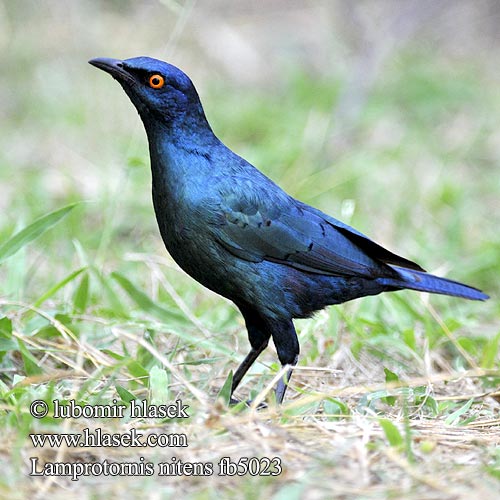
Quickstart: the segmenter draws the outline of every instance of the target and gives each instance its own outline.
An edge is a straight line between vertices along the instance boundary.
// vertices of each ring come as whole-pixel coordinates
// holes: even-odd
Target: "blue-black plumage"
[[[420,266],[385,249],[354,229],[314,208],[294,199],[253,166],[226,147],[214,134],[206,118],[198,95],[189,77],[173,65],[146,56],[123,60],[100,58],[88,62],[111,74],[121,85],[137,109],[147,132],[151,160],[153,201],[159,228],[166,247],[181,268],[206,287],[230,299],[237,305],[245,319],[251,350],[234,374],[232,392],[236,389],[245,373],[273,338],[281,365],[291,365],[287,375],[276,387],[276,400],[281,403],[294,365],[298,361],[299,346],[292,320],[308,316],[325,306],[387,291],[410,289],[484,301],[489,297],[473,287],[428,274]]]

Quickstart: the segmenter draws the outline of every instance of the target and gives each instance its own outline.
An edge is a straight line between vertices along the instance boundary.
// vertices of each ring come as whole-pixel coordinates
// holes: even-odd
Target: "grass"
[[[249,350],[243,321],[233,305],[201,287],[179,270],[163,248],[152,212],[146,139],[135,113],[117,86],[103,76],[67,59],[73,48],[61,52],[65,65],[37,59],[37,47],[14,48],[4,67],[12,68],[8,81],[17,91],[1,125],[0,181],[3,189],[0,223],[0,426],[2,430],[0,498],[134,496],[164,498],[180,493],[191,499],[230,497],[313,498],[463,498],[494,494],[500,477],[499,433],[500,333],[498,204],[500,189],[497,172],[500,138],[496,130],[500,107],[497,85],[480,61],[459,60],[452,64],[416,46],[404,50],[386,67],[354,121],[347,125],[336,112],[342,100],[343,74],[312,75],[299,66],[285,74],[276,86],[239,87],[213,79],[201,83],[202,99],[215,130],[224,141],[299,198],[341,218],[397,252],[416,260],[428,269],[480,287],[493,297],[486,304],[401,291],[332,307],[296,324],[303,353],[284,406],[265,409],[226,408],[227,377]],[[172,463],[173,456],[184,463],[214,464],[213,475],[83,476],[76,482],[67,477],[27,477],[31,456],[44,462],[131,462]],[[85,428],[111,433],[185,434],[188,447],[100,448],[34,446],[29,433],[82,433]],[[145,399],[154,404],[180,400],[189,405],[189,419],[120,418],[53,419],[52,400],[83,405],[124,404]],[[280,369],[272,346],[252,369],[237,394],[259,400],[267,396]],[[283,471],[278,476],[218,476],[217,464],[225,456],[237,464],[241,457],[279,457]],[[49,401],[49,415],[38,420],[29,413],[34,400]],[[11,62],[21,56],[34,64],[24,73]],[[30,81],[36,81],[36,93],[30,92]]]

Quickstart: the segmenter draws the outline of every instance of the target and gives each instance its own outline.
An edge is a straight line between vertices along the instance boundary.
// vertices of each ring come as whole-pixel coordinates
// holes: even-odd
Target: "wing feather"
[[[284,204],[268,203],[240,196],[233,203],[230,197],[222,208],[225,223],[218,226],[217,235],[219,242],[229,251],[240,258],[254,262],[265,260],[277,262],[313,273],[336,275],[357,276],[372,278],[378,276],[391,276],[395,272],[382,261],[372,257],[360,243],[366,241],[365,247],[383,249],[359,233],[353,232],[351,237],[347,226],[342,224],[337,228],[332,219],[318,211],[311,211],[291,198]]]

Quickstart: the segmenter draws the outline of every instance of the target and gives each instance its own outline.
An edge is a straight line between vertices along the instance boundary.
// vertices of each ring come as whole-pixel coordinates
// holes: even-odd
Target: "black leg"
[[[252,349],[239,366],[233,376],[232,386],[231,393],[232,394],[239,384],[244,376],[255,361],[261,353],[268,345],[267,339],[262,345],[257,348],[252,347]]]
[[[282,367],[289,366],[288,370],[282,378],[278,382],[275,391],[276,400],[278,404],[282,403],[287,387],[293,372],[293,367],[298,363],[299,345],[295,329],[292,321],[290,320],[274,324],[272,335]]]
[[[241,312],[245,320],[249,341],[251,345],[251,350],[239,366],[233,376],[233,379],[231,392],[231,402],[236,403],[239,402],[232,398],[232,395],[249,369],[258,357],[267,346],[271,335],[270,329],[266,327],[266,323],[261,318],[255,310],[247,307],[239,306]]]
[[[293,367],[297,364],[299,352],[299,346],[297,337],[292,320],[276,320],[259,315],[255,309],[248,307],[239,307],[245,319],[249,339],[252,349],[237,369],[233,377],[231,395],[231,402],[236,403],[237,401],[232,398],[232,395],[249,369],[258,357],[267,346],[271,335],[275,344],[281,365],[289,367],[288,371],[278,383],[275,390],[277,404],[282,403],[288,384],[293,372]]]
[[[294,363],[284,366],[291,366],[288,370],[284,375],[278,382],[275,391],[276,402],[281,405],[289,382],[293,373],[293,367],[297,364],[298,356],[297,356]]]

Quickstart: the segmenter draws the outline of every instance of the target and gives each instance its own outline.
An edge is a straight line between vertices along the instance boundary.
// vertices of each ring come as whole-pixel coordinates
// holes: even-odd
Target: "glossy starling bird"
[[[120,83],[139,113],[148,135],[152,174],[152,191],[154,207],[160,231],[167,249],[179,266],[200,283],[234,302],[244,317],[252,349],[233,375],[232,393],[272,337],[281,364],[289,368],[287,374],[276,386],[276,401],[282,402],[288,382],[299,355],[299,345],[292,319],[307,317],[326,306],[381,292],[410,289],[477,300],[487,300],[487,295],[472,287],[428,274],[418,265],[387,250],[354,229],[324,213],[293,198],[253,166],[225,146],[214,134],[205,116],[198,94],[188,76],[173,65],[146,56],[122,60],[98,58],[88,62],[108,73]]]

